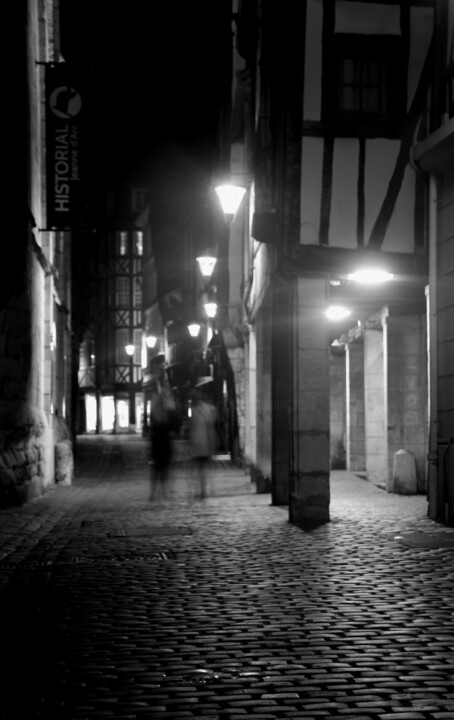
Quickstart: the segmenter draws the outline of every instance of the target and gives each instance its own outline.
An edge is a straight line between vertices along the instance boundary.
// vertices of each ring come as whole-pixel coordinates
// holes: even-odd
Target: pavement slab
[[[454,529],[429,521],[425,496],[394,496],[343,470],[331,473],[331,522],[300,527],[288,523],[288,508],[271,506],[269,494],[257,494],[247,474],[220,457],[211,465],[207,498],[200,501],[190,462],[185,457],[175,464],[167,493],[150,503],[146,445],[139,437],[80,438],[73,486],[56,488],[24,507],[0,511],[0,589],[1,593],[3,685],[0,702],[0,720],[61,720],[205,718],[218,719],[351,718],[369,720],[420,720],[454,718]]]

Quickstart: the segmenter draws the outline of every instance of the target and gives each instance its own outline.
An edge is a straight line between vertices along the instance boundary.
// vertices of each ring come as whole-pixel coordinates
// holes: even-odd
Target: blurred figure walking
[[[199,487],[199,498],[206,498],[206,488],[207,470],[210,459],[216,453],[217,447],[217,437],[216,430],[217,412],[207,389],[210,380],[201,380],[196,386],[191,398],[192,404],[190,427],[190,438],[191,452],[195,466]]]
[[[178,411],[171,395],[168,390],[164,390],[154,395],[151,406],[150,419],[150,437],[151,479],[150,500],[156,499],[157,495],[166,497],[171,465],[173,455],[173,433],[179,431],[181,423]]]

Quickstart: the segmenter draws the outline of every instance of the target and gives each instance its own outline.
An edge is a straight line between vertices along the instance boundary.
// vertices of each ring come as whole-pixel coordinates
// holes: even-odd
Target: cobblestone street
[[[442,720],[454,717],[454,530],[427,519],[425,496],[393,496],[349,473],[335,470],[331,479],[331,523],[302,528],[289,524],[287,507],[271,507],[269,494],[257,494],[247,474],[220,458],[212,465],[206,500],[197,500],[190,465],[180,455],[167,496],[150,503],[146,444],[140,437],[80,438],[74,485],[56,488],[24,507],[0,511],[0,584],[2,603],[2,720],[202,719],[206,720],[354,718],[358,720]]]

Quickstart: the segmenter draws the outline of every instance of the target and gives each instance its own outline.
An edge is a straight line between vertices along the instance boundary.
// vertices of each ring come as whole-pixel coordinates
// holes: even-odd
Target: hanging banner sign
[[[85,68],[75,68],[63,63],[46,65],[45,76],[46,118],[46,171],[47,193],[47,229],[67,230],[88,229],[88,218],[90,214],[89,147],[89,98],[90,88],[88,72]]]

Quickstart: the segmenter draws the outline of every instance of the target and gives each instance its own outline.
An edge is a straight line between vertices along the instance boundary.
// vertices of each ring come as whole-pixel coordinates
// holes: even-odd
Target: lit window
[[[143,254],[143,232],[141,231],[134,231],[134,254],[140,256],[144,255]]]
[[[102,430],[104,431],[113,430],[115,423],[115,405],[113,396],[103,396],[101,399],[101,416]]]
[[[117,255],[124,256],[128,254],[128,233],[125,231],[120,231],[116,233],[117,251]]]

